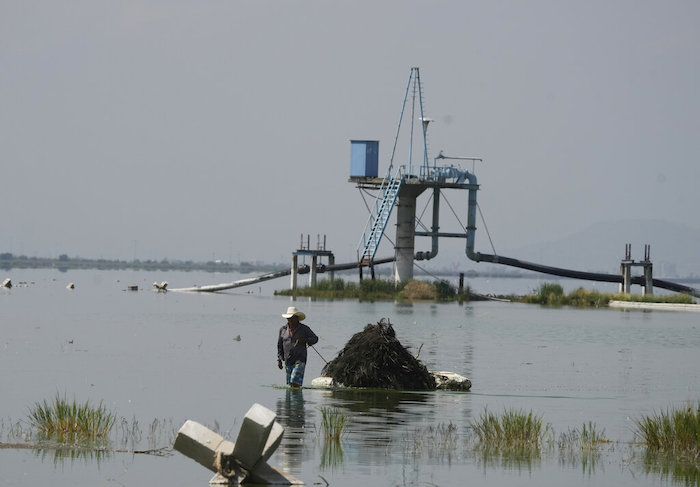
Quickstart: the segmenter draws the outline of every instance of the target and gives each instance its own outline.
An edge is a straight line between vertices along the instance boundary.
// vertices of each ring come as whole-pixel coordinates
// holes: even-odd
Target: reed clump
[[[499,416],[485,409],[479,418],[471,423],[471,427],[481,444],[497,447],[520,446],[526,446],[539,447],[551,429],[550,424],[544,424],[542,418],[531,411],[527,413],[511,409],[505,411]]]
[[[430,426],[415,430],[410,436],[408,433],[404,435],[404,441],[407,451],[415,458],[420,458],[425,452],[429,458],[442,459],[444,458],[451,459],[452,454],[458,452],[459,442],[459,438],[457,426],[451,423],[440,423],[436,426]]]
[[[559,442],[560,449],[576,447],[585,451],[595,451],[603,444],[610,443],[610,441],[605,435],[605,430],[599,431],[596,423],[590,421],[587,423],[583,423],[582,427],[571,430],[567,433],[561,435]]]
[[[683,459],[690,460],[696,464],[700,463],[700,401],[698,404],[657,413],[635,420],[636,429],[635,434],[643,441],[650,452],[668,454]]]
[[[319,410],[321,413],[321,428],[326,439],[335,441],[339,441],[343,433],[348,422],[348,417],[344,412],[336,408],[324,407],[320,407]]]
[[[684,294],[663,295],[659,296],[647,295],[632,295],[621,293],[604,293],[593,290],[587,290],[581,287],[566,295],[561,285],[554,283],[542,283],[540,287],[533,290],[531,294],[522,297],[518,300],[525,303],[552,306],[607,307],[610,301],[625,301],[688,304],[695,304],[694,300],[690,295]]]
[[[45,401],[36,403],[29,411],[29,423],[41,433],[60,442],[79,440],[98,440],[107,438],[116,420],[116,416],[105,408],[101,402],[96,406],[91,405],[88,399],[84,404],[78,404],[74,399],[71,403],[57,393],[52,402]]]

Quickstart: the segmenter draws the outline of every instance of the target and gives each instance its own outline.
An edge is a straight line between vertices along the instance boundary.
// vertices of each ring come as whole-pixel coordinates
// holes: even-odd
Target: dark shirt
[[[290,334],[288,325],[282,326],[279,332],[278,342],[277,346],[278,350],[278,359],[283,361],[288,365],[292,365],[299,362],[306,363],[307,359],[307,343],[309,346],[318,342],[318,338],[308,326],[300,322],[295,328],[293,333]],[[305,339],[305,341],[296,342],[301,339]]]

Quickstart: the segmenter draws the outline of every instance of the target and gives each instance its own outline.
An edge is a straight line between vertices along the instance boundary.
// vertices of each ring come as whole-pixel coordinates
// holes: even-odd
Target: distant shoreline
[[[63,255],[56,258],[16,256],[10,253],[0,253],[0,270],[7,271],[14,269],[55,269],[61,272],[72,270],[94,269],[101,270],[134,270],[157,271],[200,271],[216,273],[227,273],[236,272],[244,274],[255,272],[271,272],[283,270],[288,268],[288,264],[256,262],[252,263],[244,261],[237,263],[232,263],[221,261],[198,262],[163,259],[159,260],[131,260],[90,259]],[[531,272],[524,272],[505,267],[501,270],[495,270],[491,269],[481,272],[470,269],[466,270],[442,269],[428,269],[424,270],[416,269],[415,276],[458,276],[463,273],[467,279],[481,277],[479,278],[543,279],[558,281],[566,278]],[[687,277],[660,277],[681,283],[700,283],[700,276],[689,276]],[[348,270],[339,272],[354,272],[354,270]]]
[[[54,269],[64,272],[68,270],[96,269],[101,270],[135,270],[158,271],[195,271],[218,272],[238,272],[242,273],[274,271],[286,267],[282,264],[274,264],[241,262],[236,264],[218,261],[203,262],[185,261],[172,261],[165,259],[159,261],[153,260],[135,260],[131,261],[100,259],[70,258],[62,255],[58,258],[24,257],[7,257],[7,254],[0,254],[0,269],[7,271],[14,269]]]

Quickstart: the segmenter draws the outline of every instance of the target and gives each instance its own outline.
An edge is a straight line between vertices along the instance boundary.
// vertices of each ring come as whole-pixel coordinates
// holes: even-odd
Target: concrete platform
[[[700,304],[661,303],[622,301],[609,301],[608,306],[612,308],[627,309],[653,310],[664,311],[691,311],[700,312]]]

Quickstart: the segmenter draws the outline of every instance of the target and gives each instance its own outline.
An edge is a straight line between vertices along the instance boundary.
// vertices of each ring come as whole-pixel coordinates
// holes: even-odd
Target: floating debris
[[[166,292],[167,290],[168,283],[165,281],[164,281],[160,283],[156,282],[153,283],[153,287],[159,292]]]
[[[378,323],[367,325],[362,332],[354,334],[344,348],[338,353],[337,357],[326,364],[322,371],[323,375],[331,377],[335,383],[350,387],[378,388],[404,390],[435,390],[437,386],[435,379],[422,362],[416,358],[400,343],[390,322],[382,318]]]
[[[6,278],[2,283],[1,287],[6,288],[12,288],[12,282],[10,278]]]

